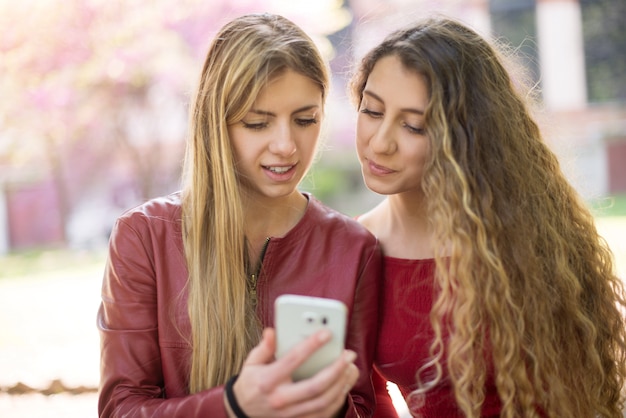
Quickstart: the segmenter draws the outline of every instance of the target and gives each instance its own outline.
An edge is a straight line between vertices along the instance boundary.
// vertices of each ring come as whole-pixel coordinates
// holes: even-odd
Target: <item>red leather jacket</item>
[[[99,417],[227,417],[223,402],[223,386],[212,388],[192,395],[188,394],[189,339],[190,329],[184,290],[188,277],[181,235],[181,207],[179,193],[155,199],[125,213],[117,221],[110,238],[109,253],[102,287],[102,301],[98,314],[98,326],[101,338],[101,377],[99,399]],[[376,404],[370,377],[376,339],[379,288],[382,262],[378,241],[357,222],[326,207],[307,194],[309,202],[303,219],[283,238],[271,238],[266,250],[257,286],[258,302],[257,312],[264,326],[274,326],[274,301],[281,294],[290,293],[312,295],[340,299],[350,308],[346,346],[357,353],[356,364],[361,374],[348,399],[346,417],[371,416]]]

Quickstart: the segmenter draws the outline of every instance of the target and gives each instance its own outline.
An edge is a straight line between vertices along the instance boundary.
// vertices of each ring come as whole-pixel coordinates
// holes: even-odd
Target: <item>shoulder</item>
[[[180,191],[169,195],[151,199],[124,212],[117,220],[114,231],[121,229],[131,229],[140,234],[143,235],[149,230],[152,234],[166,231],[167,230],[180,230],[181,217],[181,204]]]
[[[373,211],[369,211],[365,213],[357,216],[356,218],[358,222],[369,230],[369,231],[374,232],[374,227],[376,224],[375,218],[376,218],[375,214],[373,214]]]
[[[153,218],[167,220],[180,219],[181,209],[180,191],[169,195],[152,199],[125,211],[119,218],[119,220],[129,222],[135,222],[142,218]]]
[[[381,219],[383,211],[383,207],[385,206],[385,200],[384,200],[370,210],[356,217],[359,223],[369,230],[372,233],[377,236],[380,236],[380,231]]]

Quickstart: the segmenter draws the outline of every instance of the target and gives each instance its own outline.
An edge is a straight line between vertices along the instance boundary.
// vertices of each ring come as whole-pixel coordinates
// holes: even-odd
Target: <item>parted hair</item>
[[[509,69],[504,45],[489,41],[461,23],[445,17],[430,18],[393,33],[363,58],[350,83],[352,98],[358,106],[368,77],[379,58],[391,55],[398,56],[405,68],[423,77],[430,95],[423,122],[432,150],[420,184],[427,201],[428,216],[435,233],[434,246],[436,265],[434,302],[430,318],[435,334],[430,353],[416,377],[419,385],[413,396],[423,394],[447,375],[453,387],[458,406],[467,417],[480,417],[488,369],[493,368],[495,383],[503,406],[502,417],[621,417],[624,400],[622,389],[626,372],[626,332],[623,314],[626,302],[623,285],[615,273],[613,257],[605,241],[598,235],[591,212],[561,171],[557,158],[545,143],[532,113],[528,92]]]
[[[218,32],[209,48],[202,70],[196,94],[191,104],[188,140],[184,165],[182,202],[183,216],[183,242],[189,274],[187,289],[188,309],[191,326],[192,357],[190,366],[189,389],[191,393],[222,384],[239,371],[248,352],[260,340],[260,326],[248,294],[246,263],[246,248],[241,193],[227,126],[241,121],[252,106],[260,90],[274,77],[289,69],[307,77],[319,85],[323,98],[326,97],[329,82],[327,69],[319,51],[310,37],[291,21],[279,15],[253,14],[237,18],[228,23]]]

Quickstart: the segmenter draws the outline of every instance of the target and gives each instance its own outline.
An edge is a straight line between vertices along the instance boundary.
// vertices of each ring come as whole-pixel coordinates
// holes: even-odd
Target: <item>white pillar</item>
[[[541,84],[545,105],[550,110],[562,111],[584,109],[587,103],[582,22],[580,5],[578,0],[538,0],[536,13],[537,29],[541,75]]]

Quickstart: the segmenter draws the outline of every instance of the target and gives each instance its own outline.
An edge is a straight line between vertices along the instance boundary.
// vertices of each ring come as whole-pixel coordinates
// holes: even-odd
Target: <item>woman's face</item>
[[[368,188],[377,193],[387,195],[410,192],[422,193],[420,186],[424,166],[429,154],[430,146],[424,130],[424,112],[428,102],[428,94],[426,84],[422,76],[405,68],[398,57],[392,55],[381,58],[375,65],[367,80],[358,113],[356,134],[357,150],[362,169],[364,180]]]
[[[248,114],[239,122],[228,127],[229,135],[233,145],[236,161],[236,167],[241,183],[250,196],[260,198],[275,198],[287,196],[294,192],[307,171],[315,154],[323,113],[323,101],[321,88],[310,79],[292,70],[287,70],[271,80],[260,92]]]

